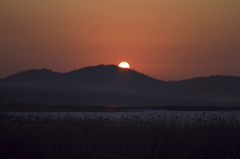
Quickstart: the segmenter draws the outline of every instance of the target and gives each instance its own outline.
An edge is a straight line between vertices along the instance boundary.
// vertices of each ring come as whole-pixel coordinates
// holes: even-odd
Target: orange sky
[[[61,72],[65,72],[81,68],[87,66],[91,66],[101,64],[114,64],[118,65],[121,61],[127,61],[134,70],[162,80],[175,80],[186,79],[198,76],[221,75],[235,75],[240,76],[240,6],[240,0],[203,0],[199,1],[187,0],[173,0],[169,1],[163,0],[93,0],[89,1],[85,0],[44,0],[40,1],[26,0],[17,1],[13,0],[0,1],[0,78],[24,70],[46,68]]]

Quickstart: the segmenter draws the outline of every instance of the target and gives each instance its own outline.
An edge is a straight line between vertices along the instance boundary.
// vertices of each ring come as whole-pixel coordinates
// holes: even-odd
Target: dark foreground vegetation
[[[86,158],[123,159],[136,158],[140,159],[153,158],[164,158],[181,159],[185,158],[204,159],[202,158],[233,159],[240,158],[240,125],[239,120],[235,117],[231,117],[227,120],[220,117],[214,116],[206,120],[196,117],[192,118],[191,121],[183,124],[178,123],[178,116],[175,116],[173,121],[166,124],[165,119],[160,116],[158,120],[141,121],[138,117],[129,119],[124,117],[120,120],[105,119],[101,117],[94,119],[87,118],[83,119],[79,119],[70,117],[60,118],[54,118],[50,116],[43,118],[30,115],[25,117],[13,116],[6,113],[0,113],[0,158],[4,159],[7,158],[36,158]]]

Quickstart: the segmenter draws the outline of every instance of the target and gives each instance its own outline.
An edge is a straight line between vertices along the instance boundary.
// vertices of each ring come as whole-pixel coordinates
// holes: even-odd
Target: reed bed
[[[120,119],[113,120],[99,116],[93,119],[86,117],[81,119],[68,116],[61,118],[55,118],[52,116],[41,118],[37,116],[29,115],[26,117],[16,116],[6,113],[0,113],[0,158],[16,158],[20,159],[35,158],[50,158],[84,158],[93,159],[97,158],[112,159],[139,158],[137,159],[156,158],[167,158],[174,159],[193,158],[197,159],[208,158],[225,158],[240,158],[240,123],[236,116],[230,116],[226,119],[216,115],[213,115],[207,118],[203,118],[204,112],[201,117],[197,115],[193,117],[188,117],[188,122],[183,122],[180,116],[175,115],[171,116],[171,121],[166,121],[166,116],[161,116],[146,120],[142,120],[137,116],[124,116]]]

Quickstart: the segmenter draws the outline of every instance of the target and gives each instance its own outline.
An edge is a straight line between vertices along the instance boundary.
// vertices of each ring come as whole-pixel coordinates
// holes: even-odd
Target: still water
[[[152,122],[161,121],[167,123],[179,123],[179,124],[188,122],[195,122],[199,121],[202,123],[219,123],[219,121],[224,121],[225,123],[232,122],[236,123],[240,123],[240,111],[182,111],[152,110],[140,111],[138,110],[131,111],[127,112],[8,112],[9,115],[28,117],[30,116],[35,117],[44,118],[49,117],[59,119],[69,118],[90,119],[98,119],[115,120],[120,121],[118,120],[141,121],[145,121]]]

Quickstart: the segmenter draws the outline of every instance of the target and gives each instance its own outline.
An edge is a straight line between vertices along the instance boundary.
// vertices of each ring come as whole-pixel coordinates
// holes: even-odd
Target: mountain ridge
[[[176,81],[165,81],[156,79],[143,74],[131,69],[120,68],[115,65],[98,65],[96,66],[90,66],[64,73],[53,72],[52,70],[44,69],[36,70],[36,69],[24,71],[7,77],[0,80],[0,101],[7,103],[15,102],[18,101],[26,103],[34,104],[38,103],[43,104],[88,105],[103,105],[110,101],[116,102],[123,106],[152,106],[161,105],[165,106],[170,105],[240,105],[240,77],[234,76],[221,76],[219,75],[207,77],[198,77],[186,80]]]
[[[227,75],[217,75],[203,76],[199,76],[187,79],[175,80],[167,80],[169,81],[160,80],[142,73],[136,71],[132,69],[124,68],[120,68],[119,66],[111,64],[112,65],[108,65],[100,64],[101,65],[92,66],[88,66],[78,69],[67,72],[62,73],[58,72],[55,71],[55,72],[50,69],[45,68],[41,69],[32,69],[28,70],[20,71],[14,74],[6,76],[5,78],[0,78],[1,80],[4,79],[15,78],[15,76],[28,73],[31,72],[35,72],[49,74],[51,73],[56,75],[63,74],[68,74],[77,73],[82,70],[85,70],[91,68],[96,68],[103,67],[101,68],[107,67],[118,68],[116,69],[123,70],[130,70],[137,73],[148,77],[157,80],[167,82],[181,82],[191,80],[204,79],[208,78],[212,78],[219,77],[224,78],[228,77],[236,79],[240,79],[240,77],[239,76]]]

